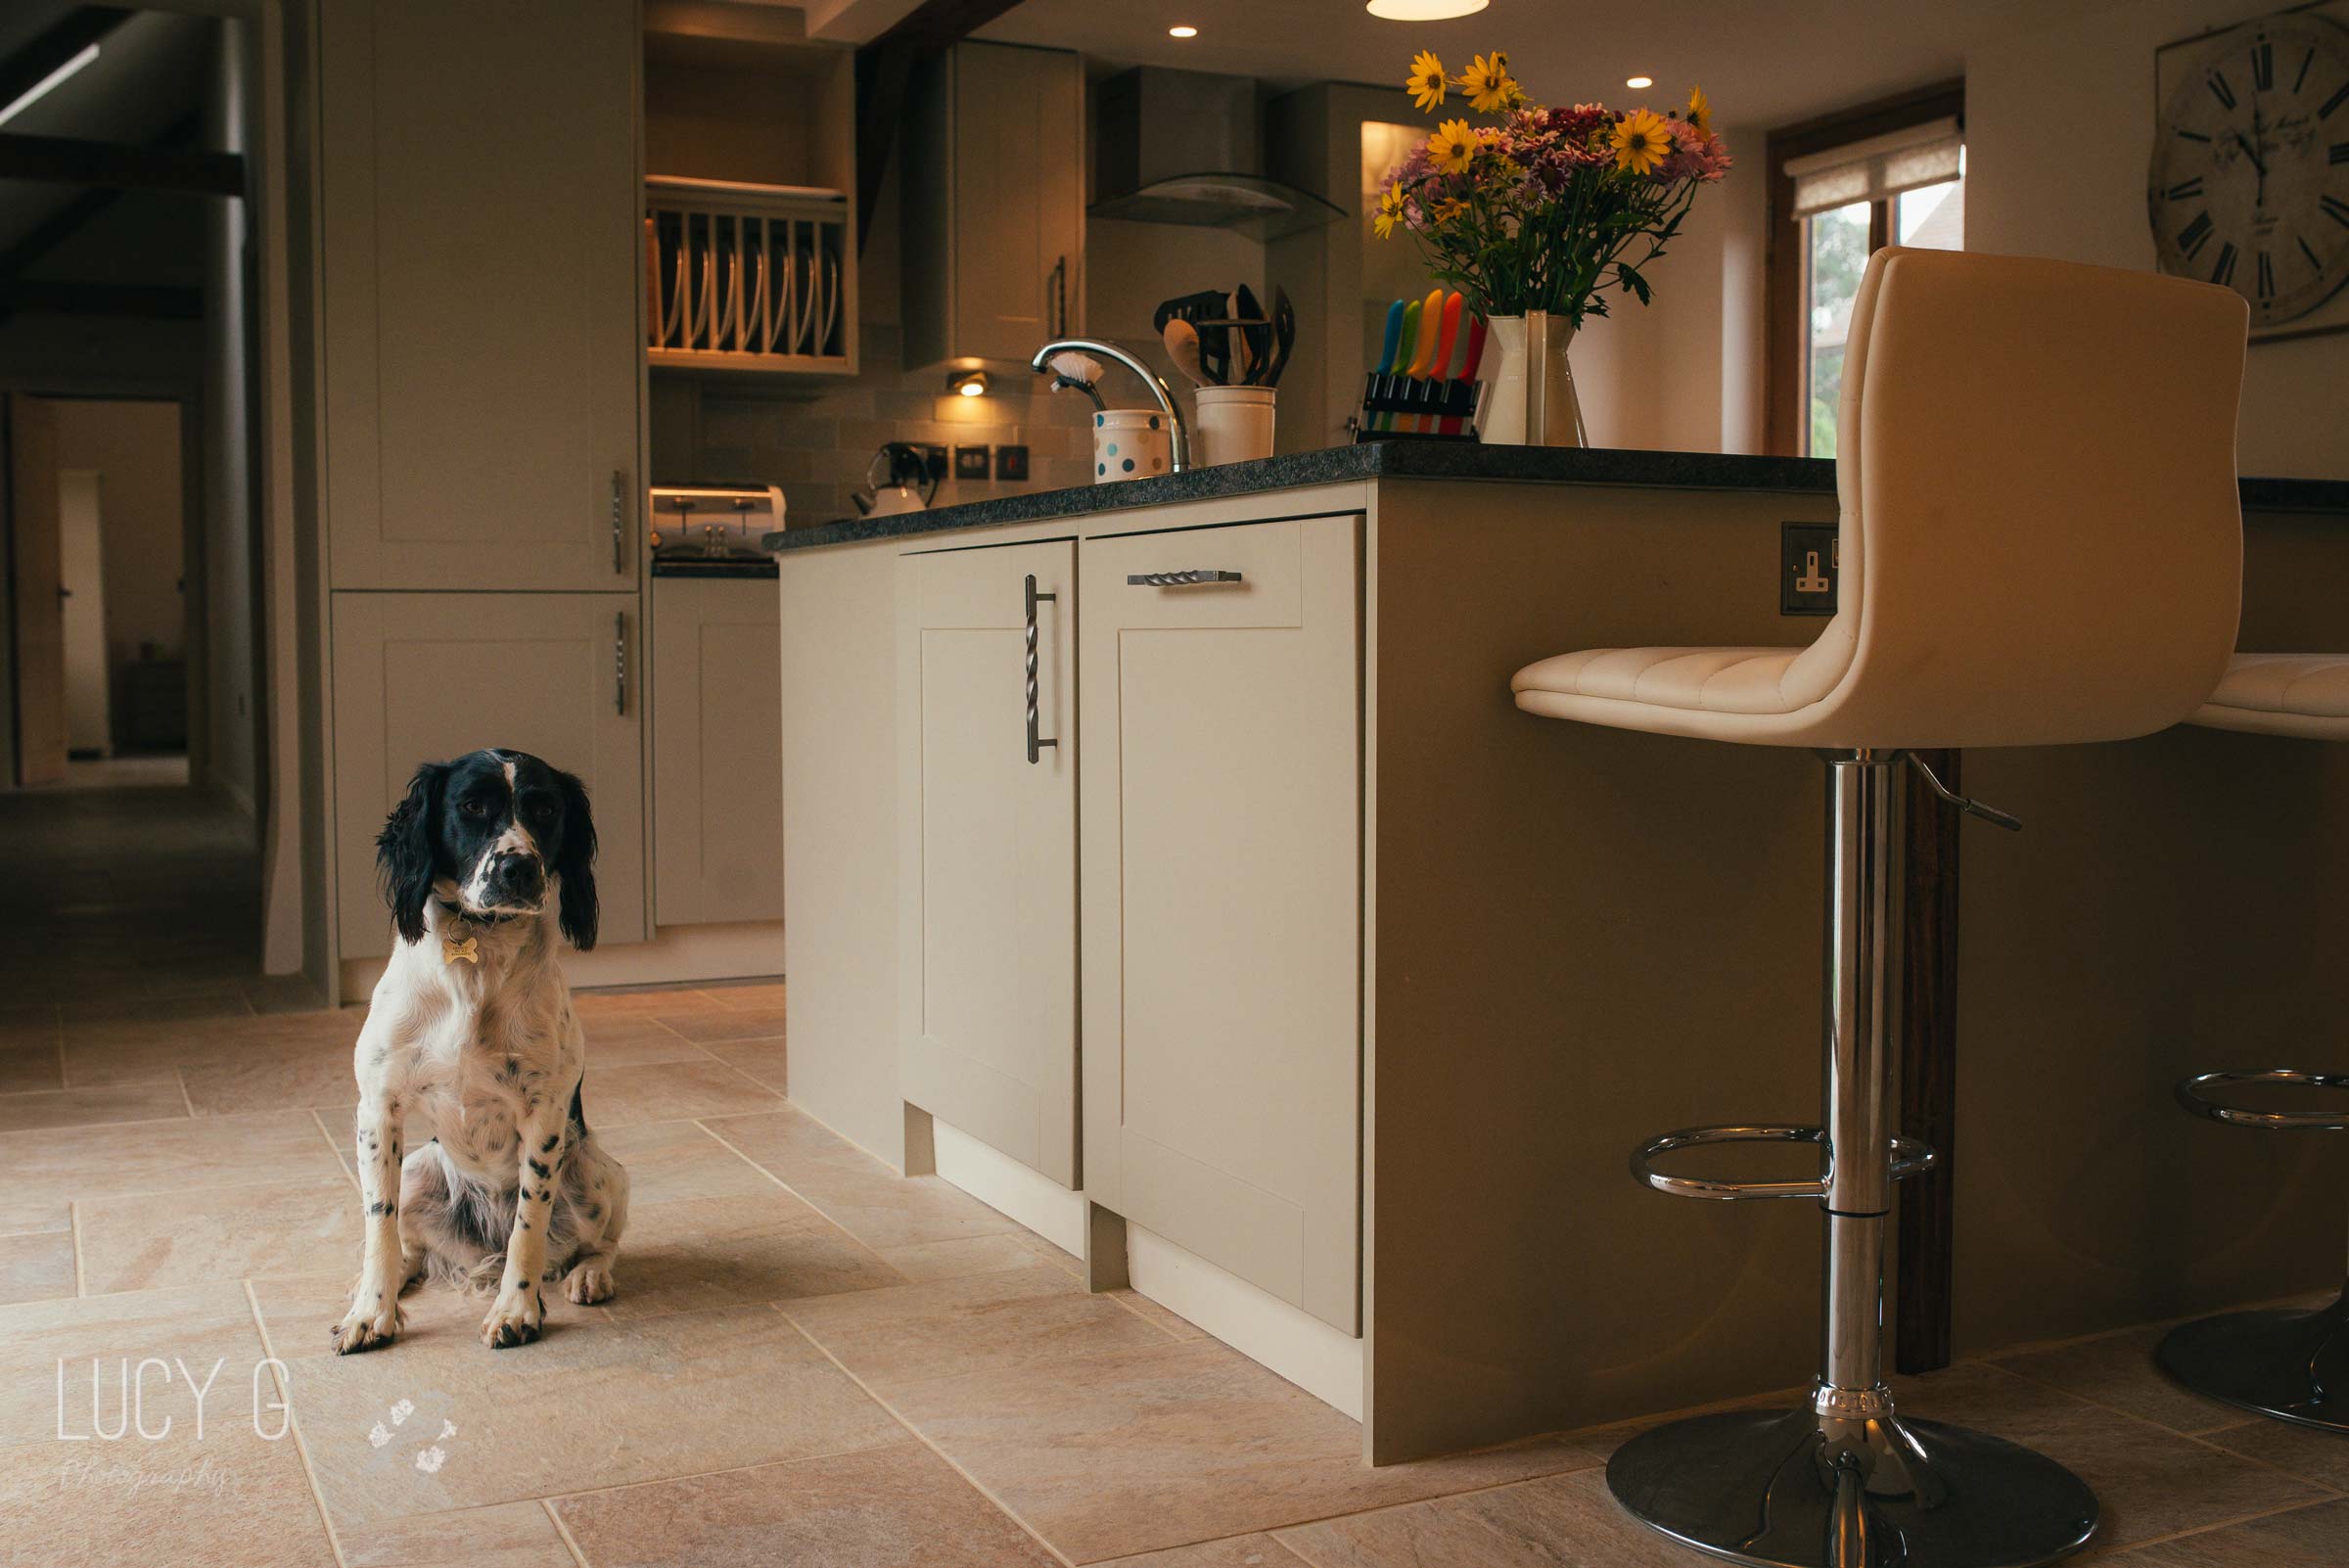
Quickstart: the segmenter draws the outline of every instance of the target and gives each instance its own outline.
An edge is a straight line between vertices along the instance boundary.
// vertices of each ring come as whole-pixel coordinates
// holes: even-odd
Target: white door
[[[111,753],[111,700],[106,636],[102,535],[102,477],[93,470],[65,470],[59,475],[60,552],[68,742],[70,754],[104,756]]]
[[[319,23],[328,508],[334,587],[610,590],[636,582],[641,196],[635,131],[641,41],[633,0],[322,0]]]
[[[603,945],[646,939],[641,626],[633,594],[334,594],[335,733],[334,747],[342,956],[366,958],[391,952],[389,918],[376,884],[374,839],[418,766],[487,747],[522,751],[579,776],[587,787],[599,842],[596,874]]]
[[[1073,702],[1076,612],[1075,543],[1055,542],[904,556],[898,566],[900,1083],[906,1100],[1068,1187],[1079,1186],[1076,1005],[1076,715]],[[1034,693],[1028,682],[1029,647],[1036,653]]]
[[[652,581],[653,791],[655,907],[658,926],[782,919],[781,684],[779,597],[772,579],[663,577]]]
[[[1335,518],[1086,539],[1082,546],[1083,782],[1082,883],[1083,1087],[1087,1191],[1092,1200],[1349,1333],[1359,1333],[1361,808],[1357,518]],[[1163,582],[1167,575],[1238,573],[1237,580]]]

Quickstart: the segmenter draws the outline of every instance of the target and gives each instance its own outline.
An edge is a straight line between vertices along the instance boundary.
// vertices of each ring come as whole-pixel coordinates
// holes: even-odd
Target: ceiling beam
[[[245,195],[245,162],[239,155],[200,150],[93,141],[75,138],[30,136],[0,132],[0,177],[72,184],[235,196]]]
[[[100,186],[81,190],[0,252],[0,287],[5,287],[40,262],[72,236],[118,202],[127,192],[119,186]],[[167,129],[149,145],[161,147],[183,146],[194,140],[199,127],[197,117],[191,114]]]
[[[202,290],[187,286],[151,284],[112,284],[20,280],[0,288],[0,319],[30,313],[179,320],[201,320],[203,313]]]
[[[880,187],[897,141],[903,115],[905,91],[916,61],[945,49],[1015,7],[1020,0],[924,0],[855,54],[856,113],[855,136],[858,244],[860,255],[869,233]]]

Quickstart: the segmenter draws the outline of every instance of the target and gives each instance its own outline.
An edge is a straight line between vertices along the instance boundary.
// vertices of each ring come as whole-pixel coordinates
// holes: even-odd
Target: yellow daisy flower
[[[1650,174],[1674,150],[1664,118],[1643,108],[1629,114],[1613,127],[1609,142],[1615,152],[1617,168],[1642,175]]]
[[[1401,216],[1403,204],[1399,188],[1390,186],[1381,198],[1378,213],[1374,219],[1374,230],[1377,237],[1383,239],[1391,236]]]
[[[1433,210],[1433,216],[1437,222],[1446,222],[1468,210],[1469,205],[1464,199],[1449,198],[1437,204]]]
[[[1464,173],[1468,170],[1478,144],[1476,136],[1463,118],[1444,121],[1429,139],[1427,146],[1431,163],[1438,172],[1449,174]]]
[[[1432,52],[1421,50],[1415,57],[1405,86],[1413,96],[1416,107],[1422,111],[1431,111],[1445,101],[1448,78],[1441,62]]]
[[[1523,102],[1523,93],[1518,83],[1508,74],[1507,58],[1504,52],[1497,50],[1489,57],[1475,56],[1470,66],[1455,82],[1470,99],[1473,109],[1488,115]]]
[[[1700,87],[1692,87],[1685,115],[1686,122],[1701,132],[1710,132],[1710,102]]]

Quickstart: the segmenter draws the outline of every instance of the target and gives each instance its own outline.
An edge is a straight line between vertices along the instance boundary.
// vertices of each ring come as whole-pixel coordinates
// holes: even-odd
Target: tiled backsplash
[[[1025,444],[1030,450],[1030,478],[1026,483],[944,480],[936,506],[1090,483],[1089,403],[1079,392],[1050,392],[1044,377],[997,373],[987,395],[966,398],[946,392],[944,371],[901,372],[898,327],[867,321],[860,329],[864,373],[809,398],[785,399],[734,392],[718,379],[701,381],[698,416],[691,407],[691,383],[665,384],[656,376],[653,463],[657,483],[778,483],[787,494],[789,524],[801,527],[855,514],[850,495],[861,486],[876,449],[887,440],[972,445]]]

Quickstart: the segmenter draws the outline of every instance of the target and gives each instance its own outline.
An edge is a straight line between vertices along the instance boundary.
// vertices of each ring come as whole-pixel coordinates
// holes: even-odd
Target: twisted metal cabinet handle
[[[1237,571],[1209,569],[1191,569],[1168,572],[1129,574],[1127,577],[1128,585],[1171,587],[1215,583],[1236,583],[1244,580],[1243,573]]]
[[[1039,761],[1041,748],[1057,748],[1057,738],[1039,738],[1038,676],[1038,638],[1037,606],[1039,602],[1056,602],[1057,594],[1038,592],[1036,576],[1030,574],[1025,577],[1025,605],[1024,609],[1026,749],[1027,761],[1032,765]]]

